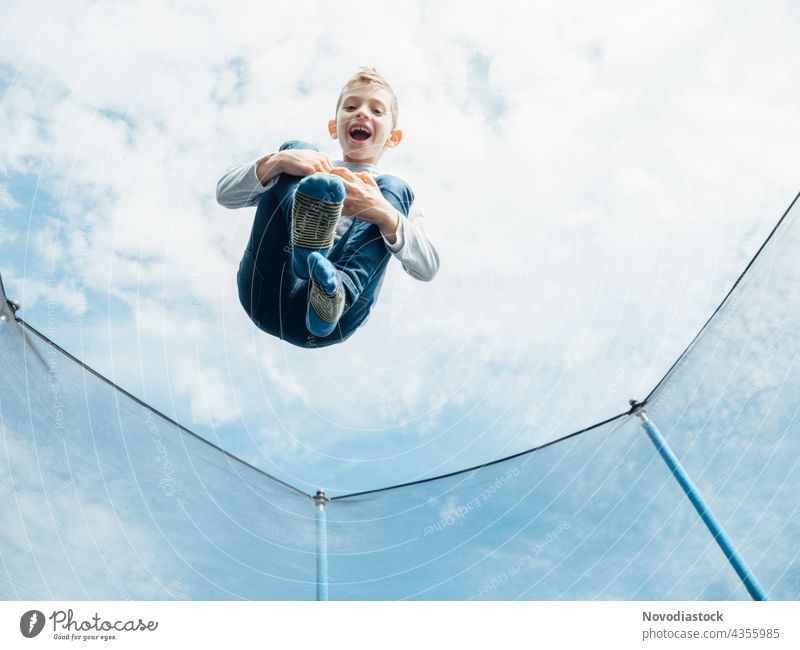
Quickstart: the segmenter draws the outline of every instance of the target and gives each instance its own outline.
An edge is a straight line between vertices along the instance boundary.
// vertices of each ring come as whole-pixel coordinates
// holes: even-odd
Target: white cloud
[[[19,204],[13,197],[10,193],[6,185],[0,185],[0,210],[6,211],[5,210],[18,208]]]

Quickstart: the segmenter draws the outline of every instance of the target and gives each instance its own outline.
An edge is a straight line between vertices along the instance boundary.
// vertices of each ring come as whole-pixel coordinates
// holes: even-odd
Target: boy
[[[393,90],[374,69],[363,68],[346,83],[337,101],[335,119],[328,123],[329,134],[340,143],[344,160],[332,162],[312,145],[297,141],[287,142],[275,153],[234,169],[221,178],[217,186],[217,201],[226,208],[258,205],[251,234],[237,276],[240,302],[258,328],[300,347],[322,347],[346,340],[366,319],[378,295],[389,258],[395,255],[409,275],[424,282],[432,280],[439,268],[438,254],[424,234],[422,213],[412,206],[414,195],[403,180],[380,173],[376,165],[386,149],[399,145],[403,133],[396,128],[398,108]]]

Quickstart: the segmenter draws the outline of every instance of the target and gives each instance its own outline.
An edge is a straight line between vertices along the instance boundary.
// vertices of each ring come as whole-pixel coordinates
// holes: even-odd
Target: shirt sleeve
[[[415,279],[428,282],[434,278],[439,268],[439,257],[437,251],[427,237],[424,226],[424,217],[422,211],[412,204],[408,217],[399,221],[396,233],[396,243],[390,244],[384,235],[383,239],[387,248],[393,256],[399,260],[405,272]]]
[[[232,169],[220,178],[217,184],[216,197],[219,204],[227,208],[238,208],[252,206],[257,204],[262,193],[274,185],[278,176],[271,179],[266,186],[262,185],[256,174],[256,168],[261,159],[236,167]]]

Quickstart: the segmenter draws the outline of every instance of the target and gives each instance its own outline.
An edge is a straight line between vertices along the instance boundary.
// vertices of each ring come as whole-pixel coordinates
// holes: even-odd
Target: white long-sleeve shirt
[[[415,279],[428,282],[434,278],[439,268],[439,257],[436,250],[425,234],[423,213],[414,203],[411,207],[407,219],[400,219],[396,233],[396,241],[393,245],[382,235],[388,251],[399,260],[405,272]],[[224,208],[236,208],[252,206],[257,204],[262,193],[271,187],[277,180],[277,176],[270,180],[266,185],[262,185],[257,175],[256,170],[259,160],[233,168],[218,181],[216,194],[217,200]],[[333,166],[344,167],[354,172],[366,172],[373,176],[377,176],[381,173],[375,165],[340,161],[333,161]],[[353,216],[343,214],[337,223],[334,240],[338,241],[352,224]]]

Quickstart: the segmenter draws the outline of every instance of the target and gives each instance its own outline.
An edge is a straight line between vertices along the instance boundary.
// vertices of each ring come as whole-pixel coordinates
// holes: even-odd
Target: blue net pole
[[[317,587],[316,596],[317,601],[328,601],[328,562],[327,525],[325,505],[329,500],[325,495],[324,491],[318,490],[314,498],[317,514],[317,543],[316,566]]]
[[[662,458],[718,544],[740,578],[753,600],[762,601],[768,599],[765,592],[750,569],[734,547],[732,542],[688,475],[678,459],[653,421],[649,419],[643,409],[632,402],[635,406],[633,411],[642,421],[642,426]]]

